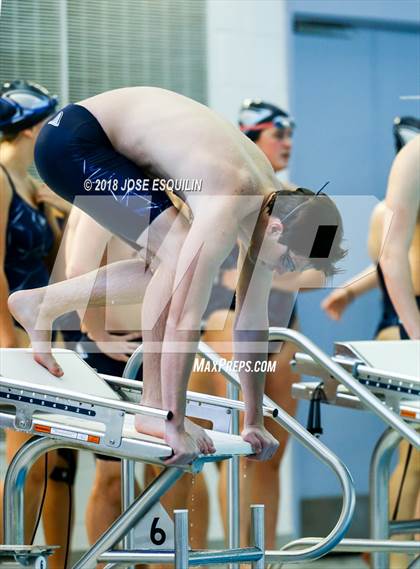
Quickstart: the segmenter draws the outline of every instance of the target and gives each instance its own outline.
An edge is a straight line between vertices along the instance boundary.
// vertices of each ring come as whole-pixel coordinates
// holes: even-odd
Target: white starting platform
[[[11,569],[25,567],[29,569],[47,569],[47,557],[53,553],[55,547],[29,546],[24,545],[11,547],[11,546],[0,545],[0,567],[4,567],[4,569]]]
[[[122,400],[120,395],[76,353],[68,350],[54,350],[54,355],[65,373],[59,378],[53,376],[33,360],[31,349],[1,349],[0,354],[0,426],[76,443],[99,453],[164,465],[163,460],[171,456],[173,450],[161,439],[137,432],[134,427],[134,414],[152,415],[165,420],[170,420],[170,413]],[[237,436],[214,430],[206,430],[216,446],[216,453],[206,458],[218,460],[235,455],[246,455],[252,452],[250,445]],[[220,398],[208,398],[207,406],[217,407],[226,417],[225,425],[227,432],[230,406],[238,407],[238,403]],[[196,416],[194,402],[201,411],[206,403],[206,397],[199,393],[195,402],[193,393],[189,393],[188,415]],[[118,378],[106,377],[121,389],[130,387],[130,380],[122,380],[118,386]],[[206,412],[204,416],[212,422],[212,413]],[[199,462],[190,468],[195,469],[205,457],[200,457]],[[140,383],[137,396],[142,392]],[[217,412],[215,420],[219,418]]]
[[[362,385],[377,396],[383,403],[387,407],[407,421],[416,424],[420,424],[420,341],[371,341],[337,342],[335,346],[335,353],[332,359],[352,375]],[[319,377],[322,381],[321,391],[323,395],[320,400],[323,403],[359,409],[365,409],[364,405],[356,395],[326,372],[311,356],[301,353],[297,353],[291,367],[297,372],[306,375]],[[295,398],[300,399],[312,400],[316,389],[319,389],[319,382],[305,382],[293,385],[292,393]]]
[[[86,450],[115,457],[165,466],[164,460],[172,455],[172,450],[162,439],[137,432],[134,426],[134,415],[139,414],[153,416],[168,422],[172,417],[170,412],[143,406],[132,401],[139,401],[142,390],[142,382],[100,375],[87,365],[77,353],[62,349],[54,350],[54,355],[65,373],[61,378],[55,377],[34,361],[31,349],[0,349],[0,427],[22,431],[36,436],[19,451],[9,467],[5,484],[5,547],[0,553],[0,558],[7,554],[16,557],[16,548],[24,547],[17,560],[31,563],[36,557],[35,552],[23,544],[23,491],[22,478],[35,460],[44,453],[55,448],[66,447]],[[252,454],[252,447],[239,436],[229,434],[232,411],[245,409],[242,402],[188,392],[187,416],[206,418],[216,428],[208,431],[217,451],[211,455],[200,455],[191,465],[165,468],[159,476],[77,564],[77,568],[91,568],[101,553],[108,552],[109,547],[121,540],[145,515],[159,505],[160,499],[186,471],[199,472],[206,462],[222,460]],[[178,547],[165,552],[149,543],[138,544],[136,562],[160,563],[176,560],[176,567],[184,567],[186,554],[191,564],[194,554],[188,547],[188,532],[179,532]],[[255,532],[253,547],[240,549],[236,552],[244,561],[257,562],[264,557],[262,537],[263,507],[255,507],[253,511]],[[230,559],[231,551],[200,552],[206,559],[206,565]],[[185,529],[186,511],[178,512],[178,526]],[[276,415],[276,409],[265,406],[264,411],[266,416]],[[177,529],[176,523],[168,546],[175,544]],[[38,552],[39,564],[48,554]]]

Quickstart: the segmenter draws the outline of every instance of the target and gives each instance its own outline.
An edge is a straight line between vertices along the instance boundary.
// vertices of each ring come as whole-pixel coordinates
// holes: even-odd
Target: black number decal
[[[164,530],[160,528],[156,527],[159,520],[159,517],[155,517],[152,522],[150,534],[150,538],[153,544],[159,546],[163,544],[166,540],[166,534]]]

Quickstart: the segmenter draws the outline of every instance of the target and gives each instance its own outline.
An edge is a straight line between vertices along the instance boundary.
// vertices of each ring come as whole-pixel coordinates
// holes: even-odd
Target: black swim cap
[[[408,143],[412,139],[420,133],[420,120],[414,117],[408,116],[404,116],[402,117],[397,117],[394,119],[393,130],[396,152],[398,153],[404,145]]]

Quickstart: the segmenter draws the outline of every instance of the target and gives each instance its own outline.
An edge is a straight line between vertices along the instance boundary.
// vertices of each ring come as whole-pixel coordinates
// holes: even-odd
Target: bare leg
[[[46,477],[48,481],[49,475],[56,465],[57,457],[56,452],[48,453],[47,470],[45,470],[45,458],[42,457],[37,460],[28,472],[25,484],[24,498],[25,508],[25,535],[24,537],[26,545],[30,543],[41,503],[42,493]],[[32,436],[21,432],[6,430],[6,456],[8,464],[12,459],[21,446],[29,440]],[[3,505],[1,503],[1,511]]]
[[[419,453],[413,450],[408,468],[398,511],[397,519],[402,520],[414,519],[415,515],[415,506],[416,498],[419,492],[420,466],[420,462]],[[389,487],[389,516],[392,517],[401,483],[409,446],[408,442],[404,441],[398,446],[399,458],[397,466],[391,476]],[[390,553],[390,569],[405,569],[410,561],[407,554]],[[398,327],[393,326],[381,330],[375,339],[383,341],[397,340],[401,339]],[[394,540],[403,539],[410,539],[407,535],[400,536],[396,534],[390,538]],[[363,559],[370,565],[370,554],[363,554]]]
[[[73,490],[66,481],[57,481],[50,478],[49,477],[45,502],[43,510],[43,523],[46,543],[60,546],[48,560],[48,566],[52,569],[64,569],[67,540],[69,518],[70,498],[70,492]],[[57,461],[57,467],[68,467],[67,462],[58,454]],[[71,542],[71,536],[74,523],[73,506],[71,511],[69,546]]]
[[[90,544],[95,543],[117,518],[121,513],[121,465],[120,461],[111,461],[96,459],[96,469],[94,485],[89,498],[86,514],[86,524],[88,539]],[[98,564],[96,569],[102,569],[106,564]],[[139,488],[136,482],[136,496],[139,492]],[[146,567],[143,565],[139,565],[138,569]]]
[[[207,547],[208,522],[209,518],[209,496],[204,474],[197,477],[195,486],[190,496],[188,509],[191,511],[191,521],[193,525],[191,529],[191,533],[194,537],[193,548],[203,548]],[[227,384],[225,379],[221,374],[202,372],[196,372],[191,375],[189,388],[193,391],[222,397],[226,397]],[[224,310],[213,313],[210,317],[207,323],[207,329],[202,336],[202,340],[210,345],[214,342],[219,343],[228,339],[223,337],[223,329],[229,312]],[[224,527],[226,531],[226,512],[222,515]],[[220,475],[220,487],[226,481],[226,477],[222,478]],[[219,471],[226,466],[223,462],[220,466]],[[224,505],[227,500],[223,500]]]
[[[397,517],[400,520],[409,520],[419,516],[418,503],[416,513],[416,503],[419,499],[420,461],[420,453],[413,448],[406,476]],[[390,482],[390,516],[392,516],[395,506],[403,475],[404,468],[406,461],[409,445],[406,441],[402,441],[399,447],[399,459],[398,464],[391,477]],[[408,564],[408,556],[404,554],[394,554],[390,554],[390,569],[405,569]],[[391,539],[408,539],[408,537],[395,535]]]
[[[218,310],[211,315],[207,322],[207,328],[202,337],[203,341],[220,353],[220,356],[228,360],[232,358],[232,351],[220,351],[231,348],[232,344],[232,335],[234,316],[233,311],[223,310]],[[199,392],[222,397],[226,397],[227,383],[222,374],[216,373],[193,373],[191,379],[191,389]],[[227,536],[227,464],[225,460],[219,467],[220,474],[218,492],[222,518],[225,534]],[[194,493],[196,497],[194,503],[204,502],[204,504],[208,504],[208,493],[204,478],[203,483],[198,486]],[[240,479],[241,489],[241,495],[250,491],[252,481],[250,477],[244,478],[247,463],[245,461],[241,466],[241,475]],[[243,528],[245,525],[245,519],[241,519],[241,542],[245,537],[248,527]],[[203,526],[202,531],[205,536],[207,535],[208,527]],[[206,520],[208,524],[208,518]]]
[[[169,307],[167,306],[162,307],[160,314],[151,314],[150,309],[149,299],[156,295],[162,298],[167,298],[167,291],[172,289],[173,277],[173,271],[165,266],[160,265],[150,281],[150,285],[145,292],[142,314],[143,340],[145,344],[152,346],[156,346],[156,351],[147,351],[143,356],[143,377],[152,379],[144,382],[144,387],[141,401],[143,405],[161,408],[162,404],[160,377],[161,349]],[[142,416],[136,417],[136,428],[148,422],[156,428],[156,436],[162,437],[164,426],[164,421]]]
[[[270,431],[280,442],[280,448],[270,461],[260,463],[255,461],[241,460],[240,475],[241,545],[249,544],[250,519],[249,508],[252,503],[264,504],[266,513],[266,548],[275,550],[276,530],[280,494],[279,469],[288,439],[288,433],[272,421],[266,421],[266,426]],[[299,376],[291,372],[289,363],[295,352],[295,345],[285,343],[279,354],[272,354],[270,359],[276,361],[276,372],[267,374],[265,391],[272,399],[280,404],[284,410],[293,416],[296,411],[296,402],[291,396],[291,385],[299,380]],[[229,346],[231,342],[234,316],[233,312],[217,311],[211,317],[208,322],[208,329],[203,336],[203,340],[216,349],[221,346]],[[223,520],[226,529],[227,505],[226,501],[227,479],[227,466],[224,462],[221,466],[221,472],[219,484],[219,496]],[[202,379],[206,392],[211,393],[211,383],[217,395],[225,396],[226,382],[219,374],[210,374],[211,380]],[[227,359],[231,359],[231,353],[227,352],[220,354]]]
[[[148,351],[144,353],[143,362],[143,374],[145,379],[142,400],[143,405],[162,409],[161,366],[161,346],[163,341],[169,306],[163,307],[161,314],[151,314],[149,308],[150,304],[148,300],[150,296],[157,295],[161,298],[169,298],[168,291],[172,291],[173,281],[175,273],[171,267],[161,264],[153,276],[149,286],[146,291],[144,298],[143,307],[147,307],[147,310],[143,309],[142,321],[143,325],[143,341],[149,345],[157,345],[157,351],[153,353]],[[143,415],[137,415],[135,424],[138,431],[154,435],[160,438],[164,437],[165,429],[164,420],[154,418]],[[201,453],[207,454],[213,446],[212,441],[202,428],[185,418],[185,429],[197,442]],[[146,378],[151,378],[147,382]]]
[[[149,267],[141,258],[116,262],[75,278],[37,289],[16,292],[9,297],[9,308],[11,313],[29,334],[36,361],[48,369],[53,375],[61,376],[62,372],[51,353],[51,325],[56,318],[73,310],[85,309],[89,306],[104,306],[108,303],[120,305],[140,303],[143,299],[145,291],[151,277]],[[171,259],[175,256],[173,249],[178,246],[178,237],[185,229],[185,221],[172,206],[161,214],[141,236],[139,244],[147,249],[147,255],[157,263],[162,259]],[[153,257],[157,251],[160,257]]]
[[[251,504],[265,504],[266,549],[276,549],[276,532],[278,512],[280,500],[280,487],[279,472],[289,436],[287,432],[271,420],[266,420],[266,427],[280,443],[280,447],[270,461],[263,462],[247,461],[248,468],[253,470],[253,482],[250,494],[244,493],[245,499],[243,506],[247,513]],[[297,402],[291,395],[291,388],[292,384],[299,381],[299,376],[291,371],[289,363],[296,351],[294,344],[284,343],[279,354],[272,354],[270,360],[277,362],[275,373],[267,373],[266,386],[266,394],[283,408],[289,415],[294,416],[296,412]]]
[[[0,543],[2,544],[4,543],[3,528],[3,517],[2,513],[3,509],[4,486],[4,484],[2,480],[0,482]]]
[[[30,337],[35,360],[59,378],[63,373],[51,352],[51,327],[54,320],[59,316],[75,309],[85,308],[88,304],[92,306],[103,306],[108,302],[119,304],[133,304],[144,300],[142,321],[144,332],[144,341],[149,347],[152,341],[162,346],[179,252],[188,231],[188,225],[174,208],[170,208],[155,221],[147,232],[149,252],[158,251],[160,264],[152,279],[145,263],[139,260],[117,262],[82,276],[39,289],[14,293],[9,299],[9,310],[27,331]],[[145,380],[142,404],[162,408],[162,384],[161,379],[163,355],[160,348],[152,355],[148,349],[144,355]],[[203,429],[185,419],[185,430],[195,441],[201,453],[207,454],[215,451],[213,442]],[[164,421],[159,419],[136,416],[136,429],[141,432],[164,438]],[[156,294],[159,301],[153,303],[162,314],[150,314],[147,298],[156,298]]]
[[[227,310],[218,310],[211,315],[207,322],[206,330],[201,339],[218,352],[220,356],[228,360],[232,359],[232,336],[234,317],[234,312]],[[226,397],[227,383],[222,374],[216,373],[197,373],[192,375],[193,389],[205,393],[222,397]],[[226,537],[227,533],[227,464],[225,460],[220,466],[219,471],[220,471],[218,492],[222,518]],[[240,483],[241,491],[240,495],[250,492],[252,481],[249,476],[244,479],[244,464],[241,464],[241,472]],[[241,543],[248,532],[245,518],[241,509],[241,518],[240,522],[241,534]],[[223,350],[229,349],[227,351],[220,351],[221,346]]]
[[[189,517],[191,526],[190,529],[190,541],[192,549],[205,549],[208,547],[207,538],[209,519],[209,498],[205,478],[203,472],[194,477],[194,483],[191,485],[188,500],[187,508],[190,514]]]
[[[161,499],[161,503],[172,519],[174,509],[183,509],[188,508],[190,512],[189,520],[190,522],[190,544],[193,549],[204,549],[207,544],[208,506],[208,502],[204,502],[196,503],[195,499],[191,503],[191,498],[196,496],[196,487],[204,483],[203,477],[202,473],[194,477],[190,473],[185,473],[183,477],[174,485],[170,492],[166,493]],[[159,473],[161,469],[149,464],[146,468],[146,483],[150,484]],[[158,564],[155,569],[170,569],[174,565],[162,564]],[[204,505],[204,509],[200,508]]]
[[[51,353],[51,327],[55,319],[62,315],[75,309],[86,308],[88,304],[92,306],[104,306],[108,302],[118,304],[133,304],[141,301],[150,278],[150,273],[146,269],[144,261],[138,259],[134,260],[117,262],[81,276],[45,287],[29,290],[18,291],[9,297],[9,310],[18,322],[25,328],[30,338],[35,360],[46,368],[54,375],[58,376],[62,375],[62,371]]]
[[[414,518],[416,519],[420,519],[420,489],[418,489],[416,503]],[[420,541],[420,533],[416,533],[414,538],[418,541]],[[420,457],[419,457],[417,453],[417,465],[418,465]],[[417,480],[419,480],[419,474],[417,471]]]
[[[205,479],[202,472],[194,477],[187,474],[170,489],[165,495],[162,503],[172,517],[173,509],[180,508],[187,508],[189,511],[189,519],[191,524],[190,531],[190,544],[193,549],[205,549],[207,546],[207,539],[209,512],[208,494]],[[210,374],[192,374],[189,387],[193,391],[200,391],[206,393],[212,393],[211,384],[208,380]],[[146,470],[146,480],[148,485],[158,474],[160,469],[151,465],[147,465]],[[163,569],[168,567],[168,565],[157,565],[157,569]],[[198,387],[205,388],[200,390]]]
[[[219,352],[220,356],[227,360],[231,360],[233,356],[232,351],[232,340],[234,317],[233,311],[219,310],[212,314],[207,323],[207,329],[202,339],[217,351]],[[240,462],[240,543],[243,545],[249,545],[249,540],[250,514],[248,506],[249,498],[247,498],[252,491],[254,470],[250,461],[244,460]],[[225,535],[227,538],[227,529],[228,509],[227,496],[228,464],[225,460],[220,466],[220,471],[218,493],[221,512]],[[225,379],[221,374],[215,373],[210,373],[207,379],[202,378],[202,384],[206,392],[223,397],[226,397],[227,383]]]

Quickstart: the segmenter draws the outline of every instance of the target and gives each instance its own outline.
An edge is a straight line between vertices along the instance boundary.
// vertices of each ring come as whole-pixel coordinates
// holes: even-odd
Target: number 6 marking
[[[153,544],[159,546],[163,544],[166,540],[166,534],[164,530],[160,528],[157,527],[157,524],[160,518],[159,517],[155,517],[152,522],[150,534],[150,538]]]

